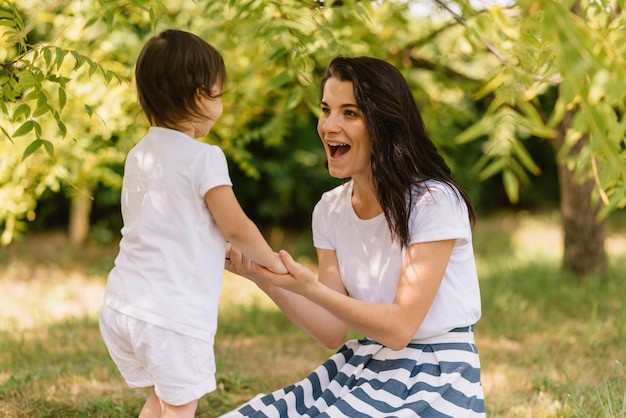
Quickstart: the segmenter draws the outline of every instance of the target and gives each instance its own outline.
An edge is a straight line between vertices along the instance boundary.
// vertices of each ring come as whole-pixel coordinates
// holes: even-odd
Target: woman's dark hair
[[[200,116],[196,104],[196,95],[200,93],[212,98],[220,97],[226,78],[226,71],[223,59],[217,50],[197,35],[179,30],[166,30],[148,40],[139,55],[135,70],[135,75],[139,102],[151,125],[174,128],[182,121],[191,117]]]
[[[337,57],[331,61],[321,84],[321,93],[322,97],[326,81],[330,78],[352,82],[356,103],[363,113],[372,141],[371,167],[377,195],[394,239],[398,239],[403,247],[409,246],[409,217],[412,200],[411,188],[414,184],[420,185],[430,179],[441,181],[455,187],[467,205],[470,222],[474,224],[475,214],[469,197],[451,176],[451,171],[427,133],[420,113],[406,80],[397,68],[385,61],[369,57]]]

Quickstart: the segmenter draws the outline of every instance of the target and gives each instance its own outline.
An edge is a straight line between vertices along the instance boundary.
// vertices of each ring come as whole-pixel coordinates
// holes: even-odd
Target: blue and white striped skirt
[[[480,364],[471,326],[455,329],[444,335],[413,341],[404,349],[395,351],[369,339],[348,341],[342,348],[303,380],[295,384],[266,395],[259,395],[236,410],[226,414],[222,418],[246,417],[265,418],[321,417],[333,418],[346,417],[399,417],[485,417],[484,397],[480,379]]]

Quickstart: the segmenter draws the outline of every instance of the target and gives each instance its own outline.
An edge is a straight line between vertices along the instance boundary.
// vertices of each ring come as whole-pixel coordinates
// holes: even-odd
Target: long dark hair
[[[409,245],[409,215],[412,204],[411,188],[415,185],[420,185],[430,179],[447,183],[457,189],[468,208],[468,215],[473,225],[475,218],[475,213],[469,197],[452,177],[450,169],[428,135],[422,118],[412,93],[404,77],[397,68],[385,61],[369,57],[337,57],[329,64],[321,84],[322,96],[326,81],[330,78],[352,82],[356,103],[362,111],[372,140],[371,166],[374,184],[378,198],[394,239],[398,239],[404,248]]]

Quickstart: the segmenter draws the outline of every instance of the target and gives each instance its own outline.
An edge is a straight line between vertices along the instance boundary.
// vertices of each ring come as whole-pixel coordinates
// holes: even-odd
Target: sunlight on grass
[[[0,330],[16,330],[27,329],[55,323],[68,317],[93,316],[97,315],[102,301],[103,291],[103,282],[84,278],[77,272],[69,273],[53,269],[46,271],[41,267],[30,272],[25,269],[12,266],[9,271],[0,281],[0,294],[6,295],[0,307]],[[31,277],[26,281],[20,280],[19,277]]]
[[[606,242],[612,270],[607,276],[580,283],[560,271],[563,239],[556,214],[536,215],[522,212],[481,220],[475,228],[474,239],[483,303],[483,316],[476,328],[477,345],[481,355],[483,383],[489,417],[626,417],[626,313],[623,308],[626,255],[626,223],[610,231]],[[108,356],[98,330],[97,319],[107,275],[117,250],[116,246],[89,246],[76,255],[67,249],[65,238],[57,234],[46,236],[33,236],[0,251],[0,401],[0,417],[21,418],[63,416],[136,417],[148,392],[128,389]],[[261,392],[270,391],[301,379],[332,353],[291,324],[269,299],[254,284],[238,276],[225,273],[216,346],[218,390],[202,399],[197,417],[216,417]]]

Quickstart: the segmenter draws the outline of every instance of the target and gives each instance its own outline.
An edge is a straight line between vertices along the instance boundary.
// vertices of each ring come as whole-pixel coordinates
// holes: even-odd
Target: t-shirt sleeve
[[[460,245],[471,241],[471,229],[467,207],[459,193],[451,186],[441,183],[430,183],[427,190],[414,194],[414,200],[410,216],[410,244],[451,239],[460,240]]]
[[[215,187],[225,185],[232,186],[232,182],[230,178],[226,158],[221,148],[210,144],[202,154],[198,163],[197,178],[197,191],[203,198],[207,191]]]
[[[314,207],[312,218],[312,223],[313,243],[315,248],[322,249],[335,249],[335,246],[331,243],[330,229],[328,224],[329,220],[327,202],[322,198]]]

